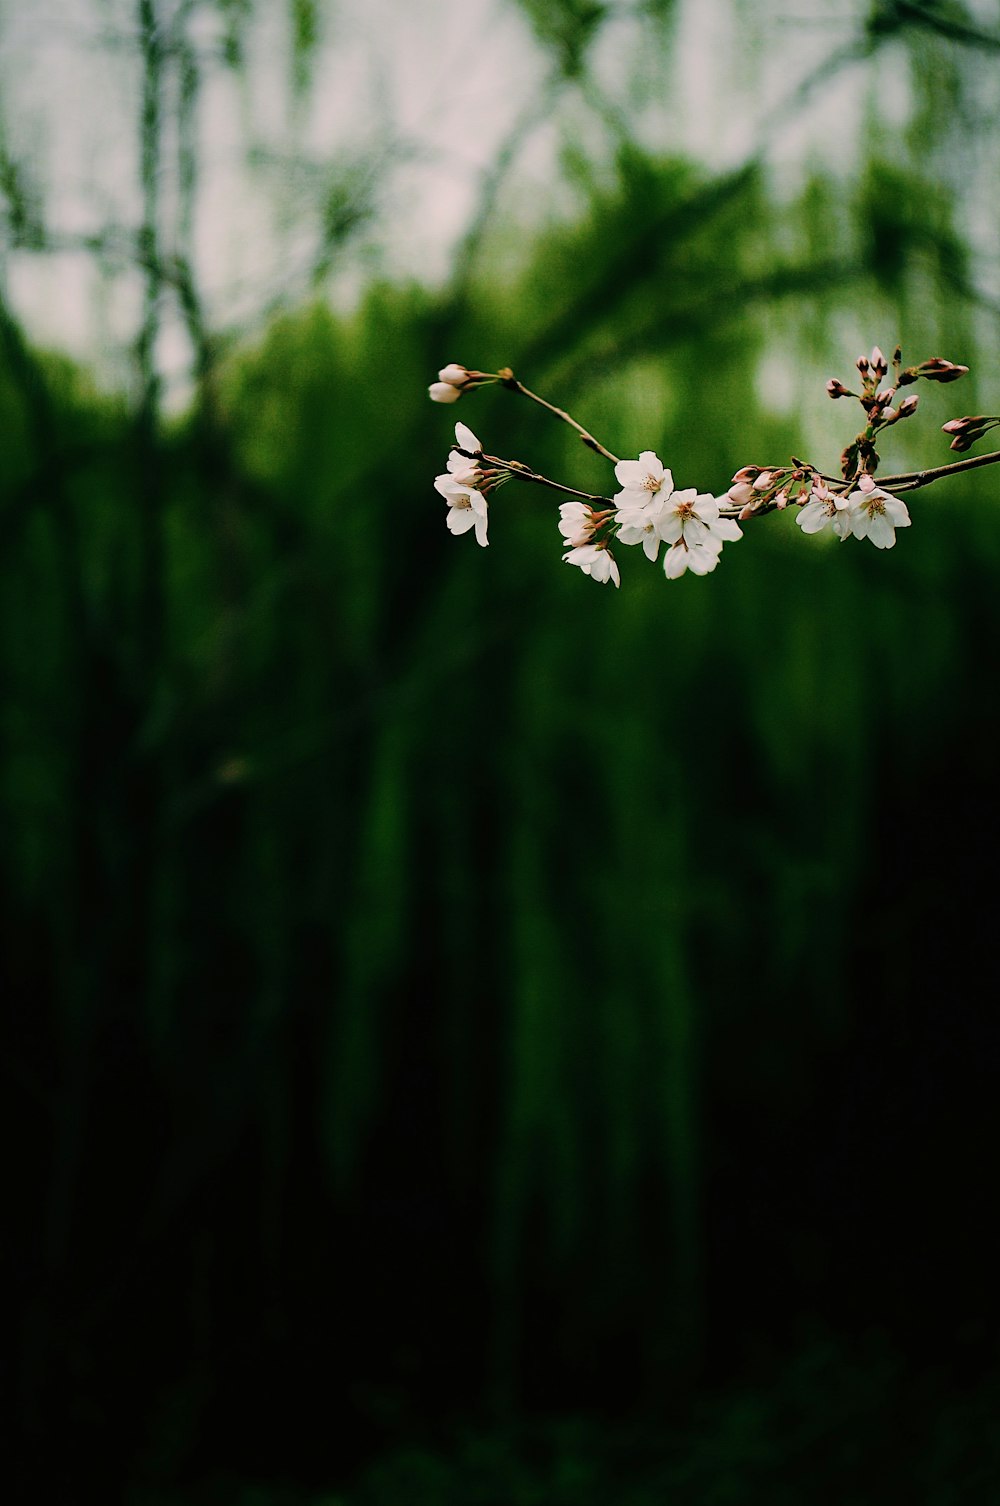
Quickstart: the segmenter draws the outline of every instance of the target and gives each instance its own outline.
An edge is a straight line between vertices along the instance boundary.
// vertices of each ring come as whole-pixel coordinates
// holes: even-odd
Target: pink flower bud
[[[861,475],[858,481],[858,489],[862,492],[867,494],[874,490],[876,484],[873,477],[867,473]]]
[[[883,424],[890,425],[898,420],[900,416],[900,411],[890,406],[884,409],[881,414],[881,419]]]
[[[457,401],[462,394],[459,388],[446,381],[439,381],[430,385],[428,389],[429,395],[432,401],[440,403],[451,403]]]
[[[876,395],[876,401],[880,406],[884,406],[890,403],[895,393],[893,388],[879,390]]]
[[[772,479],[772,475],[770,471],[762,471],[753,483],[753,490],[760,491],[766,490],[771,483]]]
[[[468,369],[457,363],[449,363],[437,373],[440,382],[458,386],[464,384],[469,375]]]
[[[826,390],[829,396],[833,399],[838,399],[845,396],[849,396],[854,395],[839,380],[831,378],[826,384]]]
[[[857,369],[863,376],[867,375],[869,368],[869,363],[867,358],[862,356],[857,359],[856,365]]]
[[[898,414],[901,419],[909,416],[916,411],[919,402],[919,398],[916,394],[906,397],[899,405]]]
[[[939,357],[935,357],[917,367],[917,373],[927,379],[943,382],[950,382],[958,379],[969,372],[968,366],[956,364]]]
[[[747,505],[743,507],[738,516],[740,521],[745,521],[753,515],[755,508],[754,503],[747,503]]]
[[[778,510],[783,510],[787,507],[788,499],[788,494],[787,490],[782,490],[778,492],[773,500]]]
[[[870,364],[876,376],[884,375],[888,371],[888,366],[884,355],[879,347],[875,346],[872,351],[870,359]]]
[[[753,482],[760,473],[760,468],[755,466],[745,466],[736,472],[732,478],[733,483],[748,482]]]
[[[749,503],[754,499],[754,489],[747,481],[736,483],[729,488],[727,495],[734,505],[741,505]]]

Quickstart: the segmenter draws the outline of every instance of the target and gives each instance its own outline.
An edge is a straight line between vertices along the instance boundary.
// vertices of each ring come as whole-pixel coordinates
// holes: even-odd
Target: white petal
[[[666,510],[656,525],[656,532],[666,543],[672,545],[677,543],[682,537],[683,527],[681,518],[673,511]]]
[[[475,534],[477,542],[481,547],[488,547],[488,539],[487,535],[488,519],[484,512],[483,514],[471,514],[475,519]]]
[[[690,516],[683,520],[683,539],[691,547],[697,547],[704,544],[711,535],[706,524],[696,517]]]
[[[643,541],[643,550],[647,557],[652,561],[656,560],[661,540],[655,532],[647,533]]]
[[[445,474],[435,478],[434,486],[439,493],[446,498],[451,506],[469,506],[468,500],[463,502],[459,499],[469,497],[472,489],[468,484],[461,482],[455,475]]]
[[[429,385],[428,392],[431,400],[440,403],[451,403],[457,401],[461,394],[460,389],[446,382],[436,382]]]
[[[641,488],[645,472],[639,460],[622,460],[615,465],[615,475],[620,485],[627,490],[637,490]]]
[[[692,573],[698,575],[704,575],[714,570],[718,563],[721,551],[715,551],[697,546],[689,551],[687,564]]]
[[[453,450],[447,461],[447,470],[455,479],[463,484],[472,485],[479,479],[480,473],[478,466]]]
[[[735,541],[742,538],[743,533],[734,519],[717,518],[710,526],[710,533],[717,538],[728,541]]]
[[[679,578],[687,568],[689,551],[679,542],[666,551],[663,562],[664,573],[669,578]]]
[[[712,522],[719,517],[719,503],[712,494],[696,494],[695,505],[695,511],[698,517],[708,524]]]
[[[818,501],[805,504],[798,512],[795,519],[796,523],[804,534],[814,534],[823,530],[831,520],[827,504]]]
[[[665,469],[656,454],[650,451],[640,452],[639,463],[642,467],[644,476],[651,476],[662,484],[665,479],[669,478],[669,473]]]
[[[893,547],[895,543],[895,535],[892,523],[884,514],[876,514],[872,519],[868,531],[868,535],[874,545],[882,550]]]
[[[899,499],[886,494],[885,511],[896,528],[910,526],[912,521],[904,503]]]
[[[459,536],[469,531],[477,523],[476,515],[469,509],[458,509],[452,508],[447,515],[447,526],[454,535]]]
[[[481,454],[483,449],[481,442],[465,424],[458,422],[455,427],[456,441],[459,447],[474,454]]]

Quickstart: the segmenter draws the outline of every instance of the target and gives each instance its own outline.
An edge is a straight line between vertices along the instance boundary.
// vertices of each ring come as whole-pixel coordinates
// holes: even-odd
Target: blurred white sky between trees
[[[343,307],[375,275],[444,283],[487,189],[496,189],[492,215],[530,228],[586,211],[579,175],[564,171],[567,152],[597,177],[611,169],[618,144],[627,139],[657,157],[689,156],[713,169],[734,166],[760,152],[769,165],[774,193],[793,192],[808,172],[851,175],[876,136],[885,151],[906,151],[906,128],[917,106],[911,36],[894,35],[903,11],[929,11],[933,33],[941,7],[852,0],[627,0],[603,4],[586,0],[444,0],[412,5],[390,0],[8,0],[0,13],[0,148],[5,190],[2,290],[35,339],[87,360],[103,382],[128,384],[131,342],[142,318],[143,274],[134,250],[144,214],[141,120],[150,99],[151,40],[155,49],[155,217],[160,255],[189,265],[211,330],[245,333],[275,309],[318,291]],[[1000,116],[1000,72],[989,39],[1000,34],[997,4],[982,0],[940,13],[983,30],[985,45],[957,34],[950,39],[964,83],[962,121],[941,119],[937,170],[969,188],[965,231],[980,250],[977,285],[1000,294],[994,194],[977,191],[998,178],[997,133],[976,128]],[[187,399],[193,354],[181,309],[161,307],[156,352],[169,406]]]

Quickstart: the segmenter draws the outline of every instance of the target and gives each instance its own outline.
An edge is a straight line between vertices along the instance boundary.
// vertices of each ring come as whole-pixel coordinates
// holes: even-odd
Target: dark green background
[[[3,993],[8,1023],[6,1224],[13,1257],[9,1408],[17,1500],[339,1506],[976,1503],[1000,1500],[995,1231],[997,1120],[997,472],[987,469],[918,493],[894,551],[802,538],[788,514],[751,523],[711,578],[669,583],[635,551],[620,550],[620,593],[560,565],[554,501],[511,483],[491,506],[491,548],[449,536],[433,485],[459,416],[492,450],[589,490],[611,489],[610,468],[532,406],[495,389],[431,408],[425,386],[445,361],[514,369],[625,456],[654,447],[682,484],[721,492],[738,465],[782,460],[819,434],[828,469],[857,421],[821,387],[862,353],[843,334],[973,366],[963,387],[921,386],[921,411],[886,444],[890,470],[951,460],[940,423],[999,403],[998,320],[962,236],[961,133],[997,126],[958,117],[965,77],[996,55],[955,7],[877,7],[856,41],[876,84],[881,47],[906,48],[923,105],[891,150],[874,126],[865,170],[779,200],[764,162],[725,175],[640,151],[620,118],[613,181],[565,157],[588,212],[516,246],[501,224],[472,236],[447,289],[372,284],[355,313],[334,317],[318,298],[223,350],[202,330],[198,395],[186,417],[163,417],[149,343],[138,342],[134,399],[102,397],[84,370],[36,349],[8,306],[0,326]],[[566,83],[580,78],[601,7],[531,11]],[[752,373],[776,355],[797,375],[792,406],[768,403]],[[15,242],[31,230],[7,161],[8,224]],[[146,261],[154,297],[167,273]]]

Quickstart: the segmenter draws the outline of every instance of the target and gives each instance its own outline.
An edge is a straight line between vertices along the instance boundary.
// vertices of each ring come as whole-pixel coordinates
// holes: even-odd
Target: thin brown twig
[[[456,446],[459,452],[471,459],[478,460],[508,473],[515,479],[540,485],[567,495],[592,503],[600,503],[613,508],[612,499],[588,493],[552,480],[534,472],[521,462],[505,460],[501,458],[483,454],[474,456]]]
[[[943,466],[886,477],[877,484],[888,490],[914,490],[925,486],[939,479],[1000,462],[1000,451],[972,457]]]
[[[619,463],[620,457],[616,456],[566,412],[530,390],[516,378],[510,368],[504,368],[499,373],[502,385],[511,390],[527,397],[572,427],[587,446],[615,464]]]

